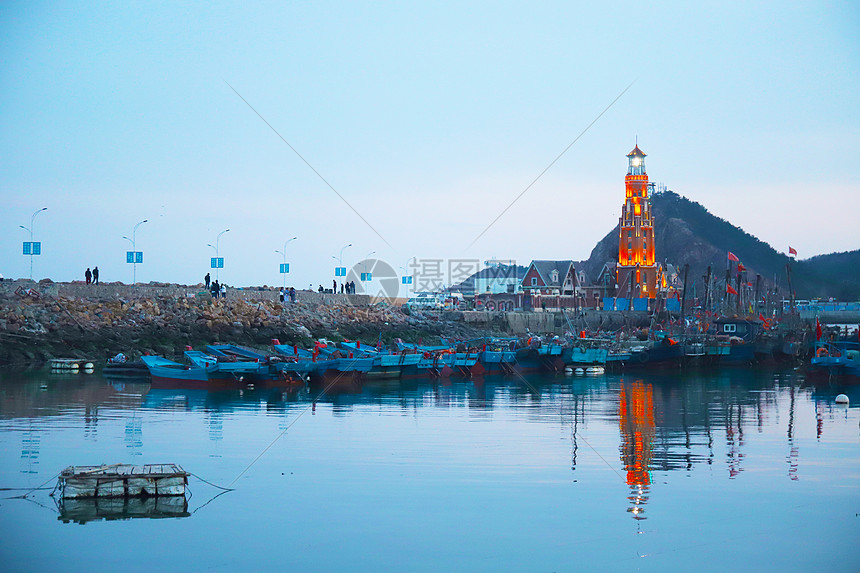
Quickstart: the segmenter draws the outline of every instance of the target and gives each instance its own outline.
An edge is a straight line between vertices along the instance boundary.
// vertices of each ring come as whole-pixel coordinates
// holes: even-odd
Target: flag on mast
[[[727,255],[728,260],[730,261],[739,262],[739,258],[736,255],[729,251]]]
[[[788,251],[789,255],[793,255],[795,256],[797,255],[797,251],[793,248],[790,245]]]
[[[729,285],[727,285],[727,293],[729,294],[738,295],[738,293],[734,288]]]

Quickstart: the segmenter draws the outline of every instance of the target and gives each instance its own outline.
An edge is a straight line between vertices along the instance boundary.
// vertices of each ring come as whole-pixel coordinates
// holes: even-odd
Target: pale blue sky
[[[582,259],[616,223],[623,201],[626,158],[636,139],[647,154],[648,175],[783,251],[791,244],[802,257],[859,248],[856,150],[860,137],[860,12],[856,3],[689,4],[685,3],[429,3],[147,3],[129,7],[119,4],[7,2],[0,7],[0,181],[5,207],[0,214],[0,273],[7,277],[29,276],[29,259],[20,253],[32,212],[47,205],[34,227],[45,253],[36,260],[34,278],[77,279],[88,266],[99,265],[103,281],[132,280],[123,237],[143,218],[136,238],[146,260],[136,273],[141,281],[197,282],[206,272],[217,233],[230,227],[221,240],[222,278],[231,285],[280,284],[278,250],[290,236],[291,285],[331,283],[333,257],[349,242],[343,261],[350,266],[373,250],[396,268],[412,257],[450,259]],[[472,247],[467,245],[633,80],[635,85]],[[394,248],[388,248],[224,83],[229,82]]]

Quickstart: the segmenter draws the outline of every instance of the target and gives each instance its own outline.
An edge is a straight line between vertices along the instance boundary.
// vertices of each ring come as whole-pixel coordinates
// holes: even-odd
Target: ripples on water
[[[67,466],[106,463],[175,463],[209,481],[238,488],[213,500],[218,490],[192,477],[189,507],[156,507],[155,501],[89,509],[127,519],[90,521],[83,527],[57,519],[55,504],[44,490],[32,493],[32,501],[0,500],[1,557],[11,570],[79,570],[83,567],[174,570],[384,570],[407,571],[472,570],[550,571],[638,569],[652,570],[855,570],[860,569],[856,540],[860,531],[860,450],[857,408],[835,405],[832,397],[847,389],[810,386],[796,373],[737,371],[676,375],[653,374],[595,377],[378,382],[319,397],[315,388],[291,393],[263,389],[219,392],[151,389],[149,383],[108,381],[97,376],[2,373],[0,395],[0,487],[37,487]],[[858,391],[848,389],[853,403],[860,404]],[[170,519],[146,519],[156,513]]]

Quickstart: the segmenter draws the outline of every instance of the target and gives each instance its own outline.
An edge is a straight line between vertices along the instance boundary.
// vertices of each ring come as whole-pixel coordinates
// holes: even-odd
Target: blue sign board
[[[23,242],[23,255],[41,255],[41,242]]]
[[[143,252],[135,251],[129,251],[125,254],[127,255],[127,263],[132,264],[132,263],[137,264],[143,263]]]
[[[224,268],[224,258],[222,257],[212,257],[211,260],[211,268]]]
[[[289,273],[289,263],[284,263],[280,264],[280,273],[283,274]]]
[[[369,273],[361,273],[360,276],[360,281],[365,282],[371,281],[372,279],[372,273],[367,272]]]
[[[335,270],[335,276],[341,276],[345,277],[347,275],[346,271],[346,267],[336,267]]]
[[[413,277],[411,276],[402,276],[402,284],[413,284]]]

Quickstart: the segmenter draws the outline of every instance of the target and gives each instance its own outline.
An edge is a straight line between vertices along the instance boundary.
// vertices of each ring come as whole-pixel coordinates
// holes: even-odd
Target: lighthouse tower
[[[650,206],[648,179],[644,161],[646,156],[637,145],[628,155],[628,170],[625,180],[626,197],[619,223],[620,230],[619,241],[619,255],[616,276],[618,287],[618,296],[630,298],[655,298],[658,281],[658,269],[655,263],[654,244],[654,224]]]

